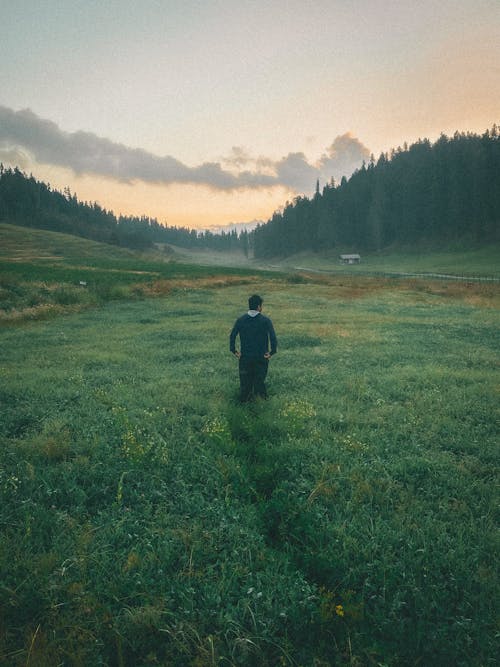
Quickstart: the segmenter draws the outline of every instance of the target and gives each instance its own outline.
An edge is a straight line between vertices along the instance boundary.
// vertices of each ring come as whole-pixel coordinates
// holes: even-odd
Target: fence
[[[312,273],[322,273],[330,275],[343,275],[394,278],[403,278],[408,277],[426,279],[453,280],[464,282],[500,282],[500,278],[489,276],[477,276],[431,273],[427,272],[423,273],[401,272],[365,271],[350,271],[346,269],[329,270],[327,269],[316,269],[304,267],[294,267],[295,270],[304,271]]]

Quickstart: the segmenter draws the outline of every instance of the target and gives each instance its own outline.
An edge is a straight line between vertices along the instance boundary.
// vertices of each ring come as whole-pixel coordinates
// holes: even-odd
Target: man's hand
[[[241,353],[239,351],[235,351],[233,354],[239,359],[241,357]]]
[[[268,360],[271,358],[271,354],[268,352],[267,351],[264,355],[264,358]]]

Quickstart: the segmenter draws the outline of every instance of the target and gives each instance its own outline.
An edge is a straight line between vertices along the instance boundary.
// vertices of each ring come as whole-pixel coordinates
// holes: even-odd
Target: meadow
[[[11,666],[98,665],[134,666],[277,665],[309,666],[494,665],[498,654],[497,508],[499,410],[500,288],[496,285],[362,277],[210,272],[205,268],[166,264],[166,274],[144,282],[116,281],[121,297],[112,291],[96,302],[66,304],[39,319],[26,314],[26,304],[4,309],[20,313],[0,328],[0,663]],[[237,361],[228,353],[228,332],[254,290],[264,296],[264,312],[273,318],[280,347],[269,368],[269,401],[238,405]],[[36,281],[50,290],[56,284],[37,276]],[[28,289],[28,272],[16,284]]]
[[[190,285],[192,281],[215,285],[244,282],[256,272],[250,267],[225,267],[221,270],[213,264],[187,263],[169,247],[141,253],[65,234],[0,223],[0,325],[23,321],[49,318],[64,313],[101,305],[109,301],[163,294],[183,285]]]
[[[436,275],[456,276],[460,278],[476,278],[496,281],[500,280],[500,247],[497,243],[486,246],[466,248],[462,245],[455,248],[451,247],[443,248],[425,247],[407,248],[405,252],[400,249],[391,249],[375,253],[362,254],[360,264],[347,267],[339,263],[338,256],[343,251],[313,254],[309,253],[299,254],[280,261],[281,270],[302,268],[338,274],[365,275],[427,274],[431,277]],[[349,253],[350,249],[344,251]]]

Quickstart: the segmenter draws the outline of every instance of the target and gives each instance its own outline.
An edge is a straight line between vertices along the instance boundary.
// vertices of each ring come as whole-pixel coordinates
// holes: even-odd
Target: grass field
[[[363,253],[360,265],[345,266],[339,263],[339,255],[343,250],[313,253],[309,252],[300,253],[286,258],[276,258],[265,260],[248,259],[241,252],[225,253],[207,250],[188,250],[181,248],[175,248],[176,254],[180,261],[208,266],[225,266],[279,271],[283,272],[298,271],[324,272],[328,274],[343,275],[380,276],[398,274],[441,274],[460,277],[500,280],[500,244],[493,244],[484,247],[471,249],[412,249],[405,252],[396,249],[378,253]]]
[[[45,318],[71,311],[77,311],[114,300],[127,299],[161,294],[196,280],[199,285],[243,284],[253,280],[257,271],[260,276],[321,273],[342,276],[385,276],[410,273],[446,274],[484,278],[498,282],[500,278],[500,247],[492,246],[469,251],[366,255],[359,266],[344,267],[338,263],[337,255],[304,254],[269,262],[247,259],[243,254],[208,251],[191,251],[184,249],[159,246],[157,250],[140,253],[68,235],[0,223],[0,324]]]
[[[246,282],[254,276],[256,269],[249,267],[219,268],[215,265],[189,264],[179,262],[176,252],[137,252],[68,235],[0,223],[0,325],[29,320],[42,319],[70,311],[77,311],[114,300],[137,298],[165,293],[186,284],[217,285]]]
[[[486,247],[470,249],[423,249],[404,252],[397,250],[374,253],[363,254],[359,265],[347,266],[340,264],[338,258],[339,252],[331,252],[327,255],[306,253],[288,258],[279,263],[281,270],[287,270],[301,268],[341,274],[347,272],[351,275],[396,274],[414,273],[421,274],[442,274],[463,277],[489,278],[500,279],[500,245],[493,244]]]
[[[172,277],[162,274],[133,294],[126,280],[114,285],[124,290],[120,300],[102,298],[79,312],[65,312],[39,321],[21,317],[4,321],[0,334],[0,662],[10,666],[98,665],[137,666],[171,665],[418,666],[479,666],[496,664],[498,652],[498,483],[500,290],[497,285],[347,277],[226,274],[172,264]],[[269,400],[244,407],[237,404],[237,367],[228,350],[228,332],[251,292],[261,292],[279,337],[279,354],[270,362]],[[32,259],[42,283],[56,286],[43,273],[44,265]],[[130,271],[144,270],[144,264],[131,257]],[[32,289],[27,272],[18,283]],[[75,266],[66,254],[61,262]]]

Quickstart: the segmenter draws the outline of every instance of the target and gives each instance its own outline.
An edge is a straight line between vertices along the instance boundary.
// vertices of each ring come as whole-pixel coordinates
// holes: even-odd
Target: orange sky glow
[[[114,0],[102,4],[49,0],[27,13],[14,2],[2,10],[3,38],[0,44],[0,162],[19,167],[60,190],[68,186],[83,201],[96,201],[116,214],[149,215],[166,224],[204,229],[236,222],[269,219],[273,212],[298,195],[311,195],[316,184],[350,175],[362,160],[424,137],[435,141],[441,133],[452,134],[457,130],[481,133],[500,121],[500,3],[496,0],[428,0],[353,0],[317,0],[314,4],[296,0],[258,0],[250,5],[226,0],[203,4],[193,1],[143,4]]]

